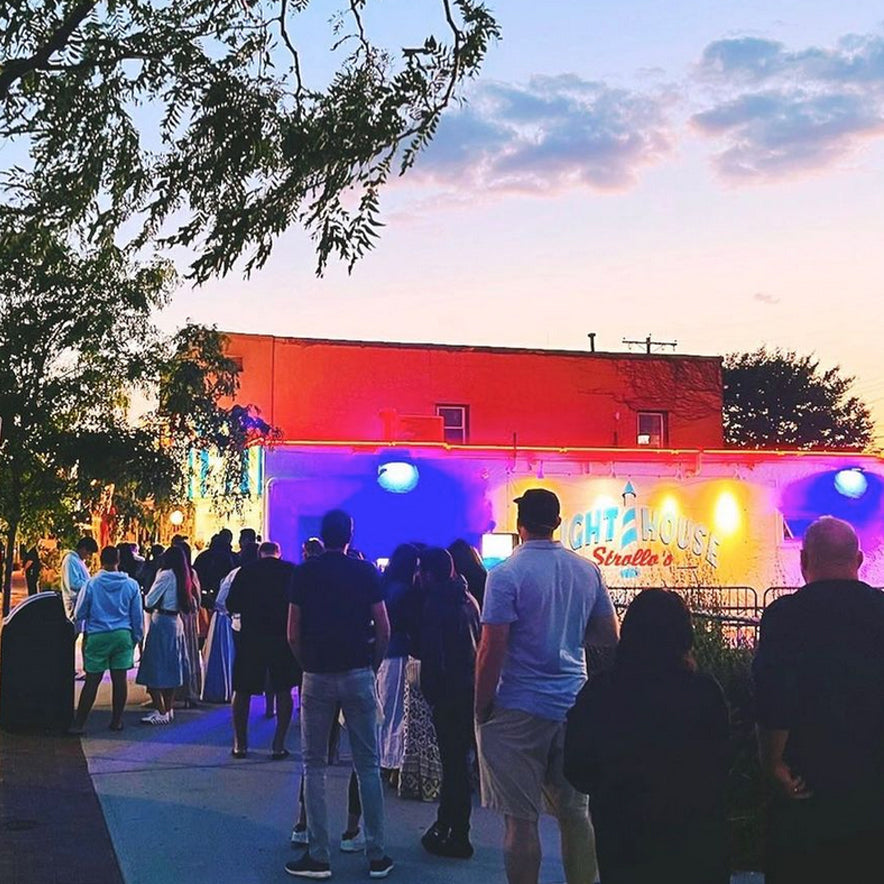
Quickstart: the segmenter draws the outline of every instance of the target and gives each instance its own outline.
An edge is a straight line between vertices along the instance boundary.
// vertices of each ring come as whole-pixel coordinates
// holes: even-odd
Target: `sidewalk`
[[[250,757],[239,761],[230,757],[230,709],[210,706],[191,711],[176,711],[175,723],[167,727],[140,726],[134,706],[142,697],[141,689],[132,687],[124,732],[107,732],[108,710],[95,709],[83,748],[126,884],[213,882],[263,882],[288,880],[282,866],[296,854],[289,845],[300,768],[297,720],[293,724],[287,743],[294,754],[282,763],[268,760],[274,722],[263,719],[263,700],[255,697],[250,725]],[[477,851],[470,861],[444,860],[426,855],[419,843],[420,834],[435,820],[436,805],[402,800],[386,790],[387,850],[397,863],[390,880],[436,884],[505,884],[501,853],[502,822],[497,815],[477,807],[474,811],[471,836]],[[331,831],[336,834],[344,829],[349,768],[344,764],[329,768],[328,791]],[[544,856],[541,884],[564,882],[557,829],[548,816],[541,823]],[[334,881],[363,883],[367,880],[365,856],[332,853]],[[739,884],[760,884],[762,876],[738,876]]]

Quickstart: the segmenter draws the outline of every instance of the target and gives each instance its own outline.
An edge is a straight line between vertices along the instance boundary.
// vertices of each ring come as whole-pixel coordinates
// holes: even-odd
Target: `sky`
[[[884,308],[884,9],[879,2],[822,0],[668,0],[499,0],[491,3],[504,37],[491,48],[481,76],[464,90],[465,104],[445,115],[435,141],[405,178],[394,181],[382,198],[385,225],[379,245],[351,273],[334,264],[317,280],[311,242],[301,230],[284,234],[265,268],[245,280],[240,273],[177,292],[162,319],[168,328],[190,319],[228,330],[295,336],[586,349],[588,332],[595,332],[597,350],[623,351],[623,338],[676,341],[678,354],[720,354],[772,345],[818,355],[823,366],[840,365],[875,413],[884,445]],[[436,26],[438,0],[370,0],[367,25],[392,47]],[[323,69],[325,22],[335,3],[316,1],[298,36],[310,49],[304,63]]]

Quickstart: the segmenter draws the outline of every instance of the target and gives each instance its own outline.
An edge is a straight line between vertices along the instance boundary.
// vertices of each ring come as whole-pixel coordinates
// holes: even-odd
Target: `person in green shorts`
[[[74,619],[85,622],[84,665],[86,675],[71,732],[77,734],[85,733],[85,724],[96,698],[97,690],[105,671],[110,670],[112,685],[112,714],[110,730],[123,730],[122,716],[127,700],[127,670],[134,666],[134,646],[143,639],[143,611],[140,591],[137,582],[119,570],[119,552],[115,546],[107,546],[100,553],[101,570],[89,580],[78,596]]]

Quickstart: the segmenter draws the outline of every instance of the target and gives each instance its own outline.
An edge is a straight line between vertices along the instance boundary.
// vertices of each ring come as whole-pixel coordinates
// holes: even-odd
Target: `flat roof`
[[[496,354],[529,355],[552,355],[568,357],[598,357],[624,359],[647,359],[723,361],[723,356],[707,356],[666,352],[644,352],[556,349],[459,344],[446,344],[422,342],[400,342],[300,337],[229,331],[221,331],[222,335],[233,337],[288,341],[308,345],[314,344],[353,347],[369,347],[391,349],[410,349],[433,350],[447,352],[474,352]]]

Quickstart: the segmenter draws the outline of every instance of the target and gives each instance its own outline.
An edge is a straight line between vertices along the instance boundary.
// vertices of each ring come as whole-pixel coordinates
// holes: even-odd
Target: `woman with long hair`
[[[153,585],[145,597],[145,607],[151,614],[151,621],[135,683],[146,685],[156,710],[142,719],[143,724],[166,725],[172,722],[175,690],[185,682],[185,650],[184,627],[180,615],[194,612],[194,603],[190,573],[183,550],[174,545],[164,553]]]
[[[456,573],[465,579],[468,590],[475,599],[481,612],[483,603],[487,576],[487,571],[478,551],[464,539],[460,538],[449,544],[448,551],[452,557]]]
[[[191,549],[187,541],[180,541],[175,544],[183,552],[190,576],[190,582],[193,605],[191,609],[181,615],[185,639],[185,679],[177,698],[182,701],[187,709],[196,707],[200,701],[203,680],[202,665],[202,658],[200,654],[200,615],[203,611],[200,606],[201,590],[199,578],[191,560]],[[204,631],[208,632],[208,621]]]
[[[728,710],[720,687],[712,677],[698,672],[692,655],[693,631],[690,614],[683,600],[675,592],[659,589],[642,591],[630,605],[624,617],[613,670],[589,680],[568,716],[565,745],[565,775],[575,788],[588,794],[596,836],[600,875],[605,884],[728,884],[730,877],[727,854],[726,791],[729,731]]]
[[[399,797],[428,801],[435,801],[440,797],[442,778],[441,758],[431,709],[421,689],[422,619],[427,593],[418,583],[405,597],[404,614],[408,638],[408,648],[409,658],[406,665],[406,682],[404,691],[402,737],[402,757],[398,787]],[[429,548],[424,544],[413,544],[417,552],[418,560]]]
[[[396,547],[383,574],[382,581],[385,602],[390,622],[391,634],[386,656],[379,667],[377,679],[379,698],[385,714],[380,729],[380,766],[392,780],[394,786],[398,784],[398,772],[402,762],[403,745],[405,684],[405,670],[409,651],[408,612],[409,598],[415,594],[414,582],[417,565],[417,548],[407,543]]]

